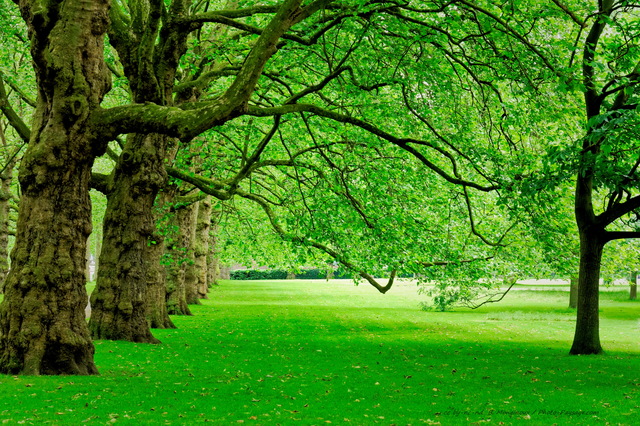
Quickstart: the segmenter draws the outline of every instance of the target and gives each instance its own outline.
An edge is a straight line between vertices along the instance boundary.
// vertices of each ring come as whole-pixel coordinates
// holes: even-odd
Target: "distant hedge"
[[[238,270],[230,272],[230,278],[233,280],[260,280],[287,279],[287,272],[280,270]]]
[[[275,280],[286,279],[288,275],[288,272],[284,270],[252,270],[236,270],[230,272],[230,278],[233,280]],[[325,270],[317,269],[305,269],[294,275],[296,279],[327,279],[327,274]],[[338,269],[338,270],[334,272],[334,278],[341,278],[348,279],[352,278],[352,274],[349,272]]]

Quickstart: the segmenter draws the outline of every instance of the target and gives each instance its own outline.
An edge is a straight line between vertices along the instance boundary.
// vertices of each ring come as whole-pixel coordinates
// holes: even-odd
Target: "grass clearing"
[[[622,294],[610,292],[602,294],[601,337],[607,353],[602,356],[569,356],[575,313],[567,308],[568,292],[515,290],[500,303],[472,310],[441,313],[420,311],[415,286],[405,281],[383,296],[364,284],[356,287],[345,280],[329,281],[230,281],[213,290],[211,299],[193,308],[194,317],[173,317],[179,330],[157,330],[154,334],[164,343],[158,346],[106,341],[96,341],[96,359],[101,377],[27,377],[0,376],[0,421],[12,424],[105,424],[109,423],[176,424],[211,422],[222,424],[397,424],[570,424],[636,424],[640,408],[640,302],[625,300]]]

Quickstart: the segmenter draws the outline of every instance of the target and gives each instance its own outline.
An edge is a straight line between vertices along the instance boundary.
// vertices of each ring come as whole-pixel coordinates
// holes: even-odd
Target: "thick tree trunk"
[[[209,250],[209,244],[211,225],[212,203],[211,196],[207,196],[198,203],[198,211],[196,229],[195,258],[195,263],[197,274],[197,297],[200,299],[207,299],[209,284],[208,278],[209,272],[208,256]]]
[[[39,91],[29,145],[21,164],[20,181],[22,192],[15,244],[12,254],[12,267],[6,281],[4,302],[0,306],[0,372],[14,374],[98,374],[93,360],[94,348],[89,335],[84,311],[87,301],[85,286],[85,265],[86,243],[92,227],[89,187],[93,158],[104,151],[104,146],[95,142],[90,116],[99,106],[103,96],[109,89],[108,71],[105,67],[103,41],[108,22],[109,1],[78,2],[65,0],[53,3],[37,2],[37,10],[27,1],[20,1],[22,14],[29,28],[32,55]]]
[[[173,220],[178,230],[178,234],[173,237],[171,242],[167,244],[166,248],[167,266],[167,280],[166,284],[167,292],[167,310],[170,315],[192,315],[187,303],[186,270],[186,263],[190,261],[189,254],[191,229],[190,226],[194,219],[194,210],[193,205],[178,209],[175,213]]]
[[[144,261],[144,253],[148,248],[155,226],[152,208],[158,191],[166,181],[166,173],[164,167],[165,152],[163,148],[166,144],[164,135],[130,135],[116,166],[113,189],[109,195],[104,221],[104,233],[100,261],[101,267],[96,286],[91,298],[92,313],[89,325],[93,339],[106,339],[153,343],[159,342],[151,334],[147,320],[146,309],[148,301],[147,284],[149,264]]]
[[[632,280],[630,284],[630,300],[636,300],[637,298],[637,291],[638,275],[639,277],[640,272],[637,271],[632,274]]]
[[[580,236],[580,263],[578,300],[577,307],[577,319],[575,333],[572,347],[570,351],[571,354],[598,354],[603,352],[599,336],[599,289],[600,269],[604,243],[598,234],[592,235],[587,232],[581,231]]]
[[[164,265],[161,264],[161,259],[164,253],[164,239],[159,234],[155,234],[152,241],[143,253],[145,257],[145,262],[148,266],[147,269],[147,319],[151,328],[162,329],[172,329],[176,328],[168,314],[166,300],[166,271]]]

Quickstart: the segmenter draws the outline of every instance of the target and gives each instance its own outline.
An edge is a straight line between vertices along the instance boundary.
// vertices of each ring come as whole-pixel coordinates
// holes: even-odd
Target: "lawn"
[[[576,314],[567,308],[567,292],[518,290],[509,294],[503,302],[477,309],[442,313],[420,311],[415,285],[402,283],[383,296],[364,284],[357,287],[344,280],[329,281],[227,281],[211,292],[211,299],[193,308],[194,317],[173,317],[179,329],[154,331],[162,345],[96,341],[96,359],[101,377],[26,377],[0,376],[0,421],[12,424],[98,424],[117,423],[188,424],[204,422],[223,424],[349,424],[353,425],[484,424],[580,425],[637,424],[640,406],[640,302],[627,300],[625,293],[602,293],[601,337],[607,353],[601,356],[568,356]]]

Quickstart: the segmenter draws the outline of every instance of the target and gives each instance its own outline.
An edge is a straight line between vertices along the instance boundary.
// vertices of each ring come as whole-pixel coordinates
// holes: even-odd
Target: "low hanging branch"
[[[20,137],[27,144],[31,135],[31,130],[13,108],[10,103],[8,97],[2,77],[0,79],[0,110],[6,118],[11,126],[13,127]]]
[[[274,213],[266,201],[257,195],[238,190],[237,195],[241,197],[252,201],[258,204],[263,210],[267,216],[274,230],[285,240],[301,243],[303,245],[313,247],[322,251],[330,256],[335,260],[349,269],[357,272],[359,276],[364,279],[381,293],[386,293],[393,285],[397,273],[396,269],[392,270],[388,281],[386,285],[381,285],[371,275],[364,271],[357,268],[354,264],[350,262],[337,252],[326,245],[307,238],[294,235],[287,232],[280,226]]]
[[[277,115],[306,112],[338,122],[349,124],[362,129],[401,148],[416,157],[420,162],[450,183],[476,189],[483,192],[490,192],[499,189],[499,186],[494,184],[486,186],[459,178],[446,171],[431,161],[423,154],[414,148],[411,144],[416,144],[434,149],[444,156],[442,149],[434,146],[428,142],[409,138],[399,138],[363,120],[347,115],[332,111],[327,110],[312,104],[289,104],[278,107],[268,108],[263,108],[252,106],[248,107],[247,115],[262,117]]]
[[[319,242],[287,232],[278,222],[276,215],[271,208],[268,202],[261,196],[243,191],[238,186],[228,189],[224,189],[224,186],[203,177],[190,175],[173,168],[166,169],[171,176],[182,180],[195,186],[203,192],[213,196],[221,200],[227,200],[236,195],[256,203],[260,206],[267,216],[272,227],[281,238],[287,241],[296,242],[306,246],[315,248],[325,253],[349,269],[355,272],[364,279],[381,293],[386,293],[393,285],[397,273],[396,269],[392,270],[388,282],[384,285],[378,283],[375,278],[346,259],[340,254],[328,246]]]
[[[471,309],[476,309],[486,304],[491,303],[495,303],[499,302],[504,299],[504,298],[509,292],[517,282],[518,279],[512,278],[509,287],[503,292],[494,293],[489,295],[485,295],[485,300],[477,303],[473,303],[470,301],[464,304],[465,306]]]

